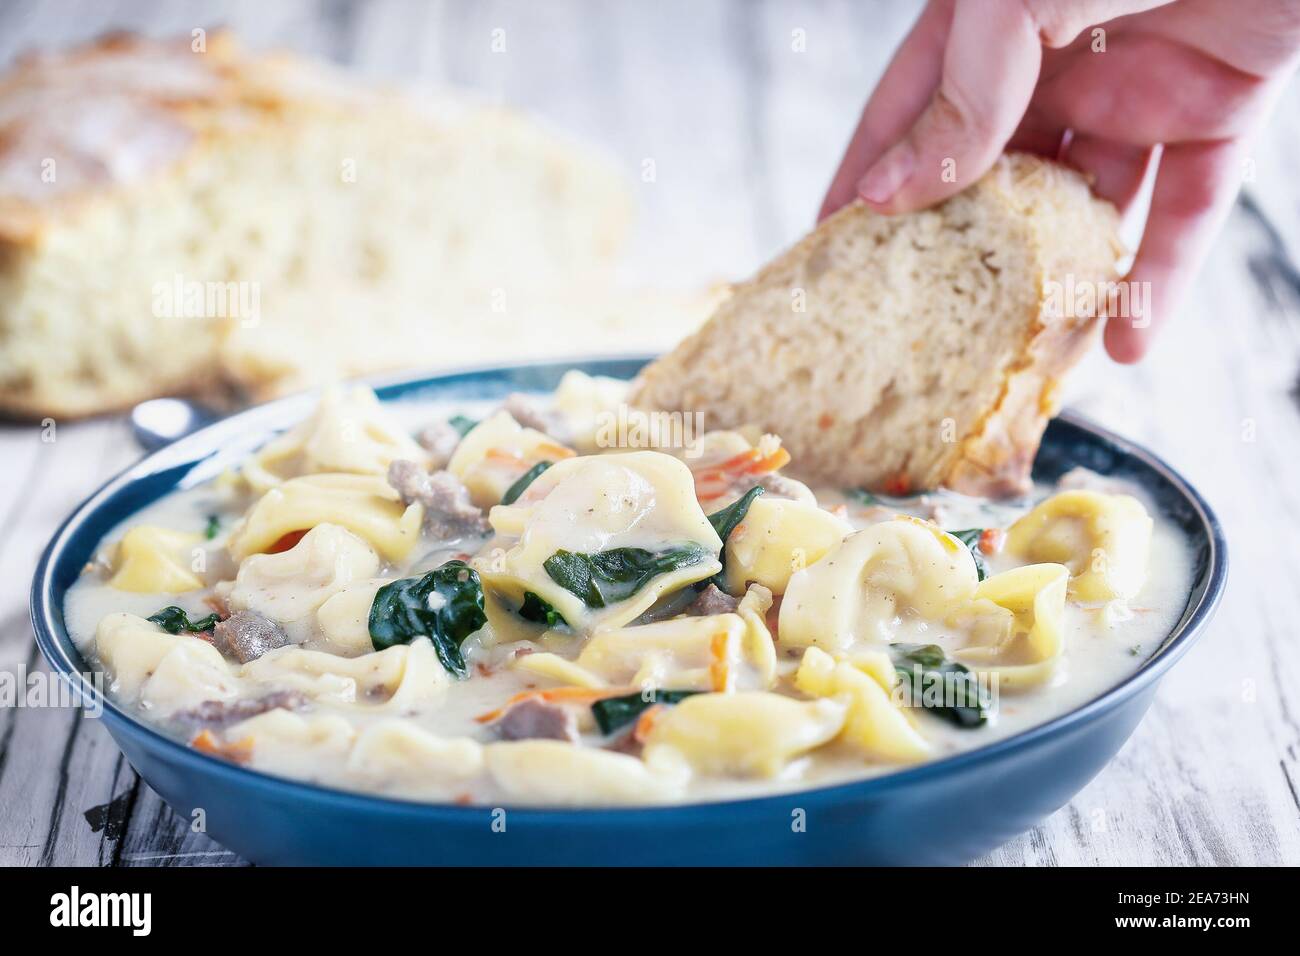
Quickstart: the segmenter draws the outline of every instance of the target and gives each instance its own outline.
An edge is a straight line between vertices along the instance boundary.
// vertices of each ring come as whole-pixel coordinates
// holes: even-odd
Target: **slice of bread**
[[[1058,379],[1084,352],[1097,324],[1089,293],[1114,280],[1121,249],[1114,206],[1093,197],[1083,177],[1061,166],[1028,155],[1008,154],[975,185],[933,209],[895,217],[882,217],[858,202],[842,209],[736,289],[699,331],[642,372],[629,399],[641,408],[701,412],[706,430],[753,424],[782,436],[797,469],[813,479],[899,494],[945,486],[970,494],[1001,495],[1023,492],[1046,421],[1056,410]]]
[[[292,56],[247,54],[226,33],[195,41],[113,36],[73,50],[26,57],[0,82],[0,412],[64,417],[106,411],[166,393],[240,389],[259,397],[346,373],[403,365],[455,364],[509,338],[509,318],[526,321],[530,303],[552,300],[568,289],[602,288],[622,247],[631,215],[630,190],[607,163],[505,110],[449,95],[397,95]]]

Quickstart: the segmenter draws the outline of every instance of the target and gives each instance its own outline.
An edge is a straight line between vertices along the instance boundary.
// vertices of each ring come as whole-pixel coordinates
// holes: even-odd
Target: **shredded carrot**
[[[979,539],[979,549],[986,555],[993,555],[999,553],[1005,544],[1006,534],[1001,528],[989,528],[982,532]]]
[[[716,692],[727,692],[730,688],[732,677],[728,656],[729,632],[723,631],[713,635],[710,647],[710,662],[709,671],[712,690]]]
[[[573,450],[553,442],[541,442],[532,449],[526,455],[518,449],[497,447],[488,450],[484,455],[485,460],[517,464],[523,462],[556,461],[576,456]]]
[[[591,703],[606,697],[618,696],[634,692],[637,688],[629,687],[607,688],[591,688],[571,686],[539,690],[530,690],[513,695],[502,706],[474,717],[475,721],[481,723],[490,723],[500,718],[513,706],[526,700],[534,699],[551,702]]]
[[[209,729],[203,729],[190,741],[190,745],[201,752],[237,763],[244,763],[251,759],[254,741],[251,736],[229,744],[221,743]]]
[[[740,479],[748,476],[754,477],[775,472],[790,462],[790,453],[783,447],[778,446],[775,451],[765,455],[759,448],[752,448],[720,463],[703,469],[695,473],[697,497],[704,500],[720,497]]]
[[[643,712],[638,719],[631,734],[633,740],[639,744],[644,744],[655,724],[664,711],[664,706],[660,704],[654,704]]]
[[[555,461],[576,456],[573,450],[561,445],[547,442],[539,444],[530,455],[540,461],[549,459]]]
[[[303,529],[290,532],[283,535],[267,549],[266,553],[271,554],[281,553],[290,550],[298,544],[310,529]]]
[[[886,494],[896,496],[905,496],[909,494],[910,490],[910,481],[906,475],[901,473],[887,479],[883,484],[882,489]]]

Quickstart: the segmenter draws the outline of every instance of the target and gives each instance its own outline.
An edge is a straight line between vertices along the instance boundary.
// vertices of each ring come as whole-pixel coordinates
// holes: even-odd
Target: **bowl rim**
[[[657,814],[760,812],[796,799],[805,804],[862,798],[964,771],[977,764],[1010,755],[1093,720],[1157,682],[1184,655],[1206,627],[1222,598],[1227,576],[1227,544],[1220,521],[1199,492],[1160,456],[1067,408],[1055,417],[1098,437],[1158,473],[1191,506],[1209,541],[1205,587],[1194,607],[1184,611],[1181,624],[1168,634],[1154,655],[1122,681],[1063,714],[988,744],[904,769],[860,779],[757,796],[667,804],[608,806],[507,806],[512,818],[524,823],[564,822],[569,825],[587,818],[609,823]],[[251,406],[148,453],[104,482],[63,520],[42,552],[30,591],[30,616],[38,647],[56,673],[71,684],[81,700],[98,704],[109,725],[116,721],[149,748],[163,751],[169,759],[200,772],[227,778],[227,782],[361,811],[422,815],[465,822],[495,810],[489,804],[460,805],[353,791],[282,776],[230,762],[193,749],[134,716],[88,681],[64,646],[83,656],[54,615],[54,570],[75,533],[113,495],[162,469],[153,466],[190,446],[204,446],[204,453],[184,459],[193,462],[220,448],[211,441],[226,431],[275,433],[258,421],[299,405],[309,407],[319,393],[318,389]],[[581,369],[604,364],[650,361],[655,356],[639,353],[611,354],[394,373],[349,380],[381,391],[387,388],[417,389],[450,380],[529,369]]]

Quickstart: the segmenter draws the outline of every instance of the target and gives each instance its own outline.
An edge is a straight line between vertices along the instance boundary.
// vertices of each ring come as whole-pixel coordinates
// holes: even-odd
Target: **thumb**
[[[1042,52],[1039,28],[1021,0],[958,0],[955,6],[939,84],[930,101],[905,136],[876,161],[857,184],[858,195],[871,206],[883,212],[898,212],[927,207],[955,194],[978,179],[992,166],[1024,115],[1038,79]]]

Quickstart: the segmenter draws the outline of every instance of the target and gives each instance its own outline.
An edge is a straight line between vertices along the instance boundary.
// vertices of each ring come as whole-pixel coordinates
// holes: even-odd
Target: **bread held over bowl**
[[[73,416],[111,410],[160,394],[231,389],[261,397],[330,378],[402,365],[461,365],[537,313],[566,313],[553,303],[565,289],[599,287],[623,243],[631,207],[626,187],[602,159],[575,149],[515,113],[445,95],[414,98],[361,84],[324,66],[290,56],[246,54],[227,33],[162,41],[116,35],[73,50],[25,57],[0,83],[0,413]]]
[[[1006,495],[1027,490],[1031,465],[1047,421],[1057,408],[1058,381],[1088,347],[1098,323],[1092,295],[1117,278],[1118,214],[1112,205],[1094,197],[1079,173],[1029,155],[1007,154],[979,182],[933,209],[892,217],[878,215],[859,202],[841,209],[751,279],[737,286],[701,329],[646,369],[634,384],[629,401],[640,408],[700,412],[705,430],[753,424],[780,435],[805,473],[822,481],[901,494],[944,486],[969,494]]]

